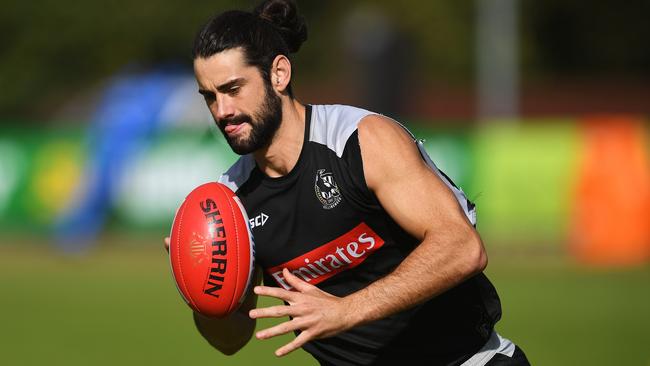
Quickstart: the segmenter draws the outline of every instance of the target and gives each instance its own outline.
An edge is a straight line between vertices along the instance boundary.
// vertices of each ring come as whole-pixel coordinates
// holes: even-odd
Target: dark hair
[[[207,58],[218,53],[229,49],[242,47],[247,64],[258,68],[264,79],[270,83],[270,73],[271,65],[276,56],[281,54],[287,56],[298,51],[303,42],[307,39],[307,28],[303,17],[299,15],[296,4],[290,0],[266,0],[256,7],[253,12],[237,11],[227,11],[214,17],[200,30],[195,39],[192,53],[193,59],[200,58]],[[289,95],[293,97],[290,84],[287,89]]]

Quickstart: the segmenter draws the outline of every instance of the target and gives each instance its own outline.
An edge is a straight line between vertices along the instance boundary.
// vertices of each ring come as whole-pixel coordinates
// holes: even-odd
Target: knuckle
[[[294,318],[294,323],[295,329],[301,330],[301,333],[307,331],[309,327],[309,324],[303,319]]]
[[[293,313],[297,315],[301,315],[305,314],[306,310],[305,306],[302,304],[294,304],[296,305],[291,305],[292,310],[293,308]]]
[[[304,338],[302,339],[310,339],[312,335],[312,329],[310,328],[308,328],[301,332],[303,333],[300,334],[304,334]]]
[[[287,323],[283,323],[279,330],[282,334],[289,332],[292,330],[292,326],[291,322],[285,322]]]

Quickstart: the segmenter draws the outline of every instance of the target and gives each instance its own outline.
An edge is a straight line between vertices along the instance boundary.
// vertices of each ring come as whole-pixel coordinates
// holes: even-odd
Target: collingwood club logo
[[[316,174],[314,190],[317,197],[322,204],[324,209],[331,209],[338,205],[342,199],[339,189],[331,172],[325,172],[325,169],[319,169]]]

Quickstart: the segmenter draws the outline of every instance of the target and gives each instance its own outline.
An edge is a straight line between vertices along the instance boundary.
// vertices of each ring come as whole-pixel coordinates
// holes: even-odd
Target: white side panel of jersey
[[[241,157],[219,178],[218,182],[224,184],[234,192],[236,192],[249,178],[251,173],[255,167],[255,161],[252,155],[248,154]]]
[[[313,105],[310,132],[310,141],[318,143],[327,146],[330,150],[334,151],[339,158],[342,157],[343,152],[348,139],[355,131],[360,120],[366,116],[375,113],[362,109],[354,107],[342,105]]]
[[[462,208],[465,214],[471,223],[471,224],[475,226],[477,221],[476,218],[476,211],[475,207],[469,208],[468,201],[462,189],[456,188],[439,170],[426,151],[421,141],[417,140],[416,142],[422,156],[425,161],[445,184],[451,189]]]

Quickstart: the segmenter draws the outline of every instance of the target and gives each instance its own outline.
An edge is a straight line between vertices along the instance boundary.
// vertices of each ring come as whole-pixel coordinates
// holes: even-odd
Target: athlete
[[[485,250],[475,227],[475,207],[431,161],[421,145],[402,125],[384,116],[355,107],[339,105],[304,105],[295,98],[291,89],[292,67],[291,56],[307,38],[306,25],[291,0],[267,0],[251,12],[229,11],[212,18],[198,33],[193,47],[194,69],[198,86],[217,125],[239,159],[219,180],[237,193],[249,215],[256,246],[256,257],[265,286],[257,285],[237,312],[221,320],[194,314],[196,326],[209,343],[222,352],[230,355],[243,347],[252,336],[257,318],[286,318],[282,323],[255,333],[260,340],[295,331],[294,340],[275,351],[280,357],[300,347],[313,355],[322,365],[374,365],[399,363],[437,365],[528,365],[525,355],[514,343],[496,333],[493,327],[502,314],[496,290],[482,272],[488,263]],[[255,308],[257,295],[281,299],[285,304],[266,308]]]

